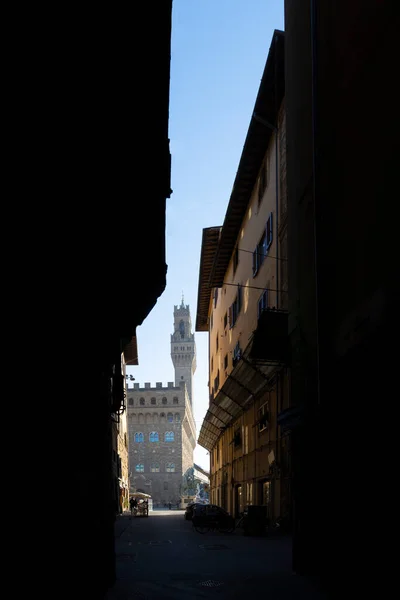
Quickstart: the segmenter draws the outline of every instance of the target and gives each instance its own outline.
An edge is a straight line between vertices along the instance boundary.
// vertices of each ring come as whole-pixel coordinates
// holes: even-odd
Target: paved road
[[[147,518],[137,518],[121,517],[127,521],[125,530],[120,524],[116,541],[118,581],[107,596],[107,600],[172,599],[209,598],[216,595],[221,599],[243,599],[243,595],[271,600],[283,600],[288,598],[314,600],[325,598],[309,582],[291,573],[291,546],[289,538],[264,538],[248,537],[237,531],[233,534],[223,534],[212,532],[202,535],[197,533],[189,522],[184,520],[182,511],[155,511]]]

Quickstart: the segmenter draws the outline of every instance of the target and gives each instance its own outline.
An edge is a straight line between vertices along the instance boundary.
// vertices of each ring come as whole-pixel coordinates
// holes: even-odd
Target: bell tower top
[[[196,351],[194,335],[192,332],[192,325],[189,305],[184,305],[184,298],[182,293],[182,300],[180,306],[174,305],[174,332],[171,336],[171,356],[175,369],[175,385],[178,386],[185,380],[190,401],[192,404],[192,380],[196,367]]]

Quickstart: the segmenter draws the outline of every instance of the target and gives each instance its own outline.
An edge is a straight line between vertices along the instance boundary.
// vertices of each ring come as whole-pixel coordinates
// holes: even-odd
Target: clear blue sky
[[[166,251],[168,268],[166,289],[141,327],[137,329],[139,360],[139,366],[127,368],[127,372],[133,375],[137,383],[160,381],[164,383],[174,380],[174,372],[170,354],[170,335],[173,331],[173,306],[180,303],[183,289],[185,301],[190,306],[194,328],[195,324],[202,228],[222,225],[272,37],[274,29],[284,29],[284,0],[173,0],[169,131],[172,160],[172,196],[167,201]],[[197,369],[194,379],[194,414],[198,434],[208,406],[208,333],[196,333]],[[195,462],[208,469],[209,457],[206,451],[198,445],[195,450]]]

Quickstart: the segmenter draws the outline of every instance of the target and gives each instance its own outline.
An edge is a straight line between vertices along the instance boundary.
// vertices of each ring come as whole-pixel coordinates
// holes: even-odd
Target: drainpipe
[[[318,271],[317,262],[318,258],[317,243],[317,203],[316,184],[317,162],[317,144],[316,140],[317,130],[317,49],[316,26],[316,4],[315,0],[311,0],[310,10],[311,14],[311,56],[312,78],[311,91],[312,121],[312,156],[313,178],[312,177],[314,213],[313,217],[314,235],[315,293],[316,311],[316,351],[317,373],[317,404],[320,405],[320,355],[319,332],[319,300],[318,277]]]
[[[276,246],[275,250],[276,262],[276,308],[279,309],[279,238],[278,236],[279,230],[278,226],[279,222],[279,214],[278,210],[279,206],[279,183],[278,154],[279,156],[278,147],[278,113],[279,109],[277,100],[278,92],[278,37],[275,35],[274,45],[275,43],[275,67],[274,71],[275,79],[275,116],[276,123],[275,132],[275,171],[276,183],[275,187],[276,203]]]

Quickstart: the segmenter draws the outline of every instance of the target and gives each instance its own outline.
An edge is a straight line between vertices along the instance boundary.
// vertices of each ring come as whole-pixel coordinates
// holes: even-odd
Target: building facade
[[[128,444],[128,431],[127,422],[126,399],[127,392],[126,387],[126,366],[124,352],[121,355],[121,372],[124,391],[124,401],[120,410],[112,414],[112,457],[113,487],[115,506],[116,513],[121,513],[129,509],[129,467]]]
[[[318,575],[324,579],[334,598],[339,596],[344,586],[357,589],[358,594],[380,589],[387,572],[387,558],[381,559],[385,533],[381,527],[364,527],[371,517],[371,504],[365,501],[365,483],[372,473],[379,473],[381,482],[387,481],[395,468],[391,460],[397,440],[385,427],[373,429],[373,451],[364,456],[371,443],[371,413],[383,418],[387,407],[384,400],[391,397],[396,370],[391,341],[397,338],[397,319],[393,318],[398,296],[398,261],[394,250],[396,219],[391,219],[392,191],[397,189],[397,172],[393,159],[397,152],[397,137],[384,120],[373,117],[387,114],[388,96],[370,82],[390,82],[398,62],[395,46],[398,27],[393,4],[375,0],[323,2],[308,0],[285,0],[287,142],[289,306],[289,340],[292,359],[291,372],[291,402],[298,409],[297,423],[287,424],[293,428],[294,570],[304,575]],[[340,502],[332,490],[332,477],[340,473],[340,489],[345,491],[347,502]],[[398,88],[390,88],[390,106],[398,105]],[[350,518],[351,525],[343,545],[342,525]],[[378,150],[371,162],[371,148]]]
[[[174,332],[171,336],[171,356],[175,369],[175,382],[168,382],[165,386],[159,381],[153,388],[149,382],[142,387],[136,382],[133,389],[128,389],[128,417],[130,480],[130,492],[141,491],[152,495],[154,507],[163,506],[170,503],[177,504],[181,502],[183,474],[193,465],[193,453],[196,443],[196,434],[192,408],[192,380],[196,365],[196,353],[194,335],[191,330],[190,306],[183,304],[183,299],[181,305],[174,307]]]
[[[284,34],[275,31],[223,226],[204,229],[201,256],[196,331],[209,331],[209,382],[210,404],[200,432],[199,442],[211,455],[210,500],[238,516],[247,505],[264,505],[271,520],[284,516],[290,519],[290,441],[283,436],[278,425],[278,414],[288,406],[287,333],[287,271],[281,265],[286,262],[285,166],[284,53]]]

